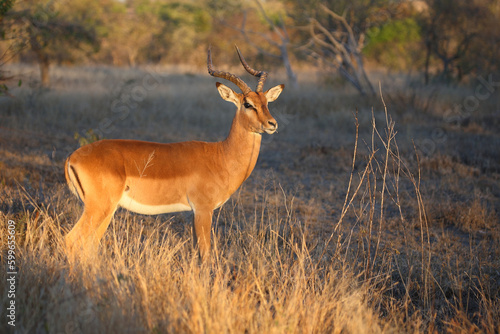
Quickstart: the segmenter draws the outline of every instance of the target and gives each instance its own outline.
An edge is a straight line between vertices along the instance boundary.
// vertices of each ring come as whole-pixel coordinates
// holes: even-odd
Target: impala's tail
[[[79,197],[82,202],[83,202],[85,197],[85,193],[82,186],[79,178],[74,167],[70,164],[70,160],[71,156],[66,159],[64,171],[65,169],[65,177],[69,188],[72,193]]]

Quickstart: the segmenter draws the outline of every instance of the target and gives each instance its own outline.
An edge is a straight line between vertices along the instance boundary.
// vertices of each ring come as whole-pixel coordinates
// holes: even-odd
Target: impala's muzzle
[[[278,128],[278,124],[274,118],[270,120],[268,120],[267,125],[268,126],[264,127],[264,131],[269,134],[272,134],[276,132]]]

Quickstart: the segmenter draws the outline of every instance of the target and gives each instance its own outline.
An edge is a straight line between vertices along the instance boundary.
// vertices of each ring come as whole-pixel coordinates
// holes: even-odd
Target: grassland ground
[[[0,97],[0,242],[1,252],[0,291],[8,291],[9,220],[15,224],[15,299],[2,293],[0,330],[24,333],[222,332],[271,333],[483,332],[500,333],[500,92],[494,88],[477,98],[479,78],[466,87],[419,86],[398,77],[381,76],[382,97],[363,98],[345,87],[321,84],[314,80],[300,82],[300,90],[285,88],[283,95],[269,107],[279,124],[278,134],[264,136],[260,157],[253,174],[223,207],[215,213],[213,263],[201,267],[191,247],[191,213],[146,216],[119,210],[103,240],[98,256],[70,270],[62,249],[62,238],[78,219],[83,207],[64,185],[63,160],[81,144],[100,138],[128,138],[165,142],[192,140],[218,141],[226,137],[235,109],[219,97],[212,79],[205,73],[151,69],[119,69],[103,67],[53,68],[51,89],[36,88],[35,68],[15,67],[23,78],[23,86],[11,90],[13,97]],[[15,329],[3,315],[11,301],[15,300]],[[282,82],[272,78],[268,86]]]

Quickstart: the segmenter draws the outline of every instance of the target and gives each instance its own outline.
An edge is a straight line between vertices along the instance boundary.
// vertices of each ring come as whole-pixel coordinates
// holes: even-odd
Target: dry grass
[[[56,72],[56,84],[49,92],[26,87],[14,92],[17,98],[0,100],[0,207],[2,264],[6,264],[8,220],[16,222],[16,263],[18,267],[16,294],[16,333],[132,332],[283,333],[472,332],[500,332],[500,230],[499,217],[500,185],[497,135],[486,120],[495,115],[498,93],[485,102],[466,124],[452,124],[442,119],[442,110],[468,93],[443,90],[440,96],[416,89],[406,91],[391,88],[384,94],[389,114],[380,99],[363,100],[347,91],[332,94],[332,88],[306,84],[301,92],[286,92],[270,108],[280,124],[280,133],[265,139],[255,173],[215,216],[213,264],[202,266],[191,248],[191,214],[145,216],[119,211],[106,234],[97,257],[70,268],[62,250],[62,238],[83,210],[64,185],[62,161],[78,144],[74,137],[76,131],[81,138],[90,128],[102,136],[167,141],[196,139],[217,140],[225,137],[231,121],[232,108],[219,99],[207,75],[157,74],[158,84],[139,99],[126,115],[113,109],[113,101],[123,101],[138,93],[148,72],[95,68]],[[0,271],[1,291],[7,291],[7,270]],[[12,330],[5,319],[0,324],[1,331]],[[1,295],[4,311],[9,300],[5,293]]]
[[[167,228],[154,228],[141,223],[137,217],[118,219],[110,230],[99,258],[89,259],[92,265],[81,265],[71,271],[61,252],[62,241],[60,216],[53,213],[63,211],[68,203],[57,203],[53,210],[36,209],[37,217],[27,216],[27,230],[19,233],[18,256],[19,266],[17,300],[20,310],[17,330],[21,332],[143,332],[263,332],[325,332],[346,330],[350,332],[380,332],[383,325],[370,305],[372,284],[357,280],[349,269],[340,270],[330,261],[325,261],[326,266],[318,267],[310,248],[301,236],[294,218],[281,213],[276,221],[275,211],[263,218],[257,211],[254,222],[244,229],[232,225],[217,235],[214,263],[210,266],[200,266],[190,247],[189,236],[178,234]],[[264,211],[275,209],[263,207]]]

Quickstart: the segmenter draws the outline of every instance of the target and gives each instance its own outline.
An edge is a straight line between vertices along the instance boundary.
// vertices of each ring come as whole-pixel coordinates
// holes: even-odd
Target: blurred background
[[[100,64],[124,67],[134,67],[142,65],[187,65],[202,70],[205,65],[206,49],[210,44],[217,52],[217,64],[237,65],[232,48],[236,43],[256,66],[265,66],[266,70],[283,70],[290,84],[297,85],[298,77],[319,69],[321,81],[344,81],[361,94],[375,94],[370,73],[380,71],[409,75],[413,80],[426,84],[437,82],[448,84],[465,84],[477,76],[498,72],[500,61],[500,29],[495,28],[500,20],[500,0],[453,1],[449,0],[332,0],[328,1],[282,0],[199,0],[0,0],[0,68],[4,93],[9,87],[5,80],[10,76],[4,64],[16,62],[39,64],[41,85],[50,86],[50,67],[54,65],[79,65]]]
[[[500,28],[500,0],[328,0],[162,0],[0,0],[0,221],[15,220],[20,269],[16,295],[21,333],[121,333],[125,332],[288,333],[372,332],[409,333],[500,333]],[[220,98],[206,67],[207,48],[212,47],[214,67],[240,75],[253,88],[257,79],[244,74],[233,46],[237,44],[251,66],[270,73],[266,88],[285,82],[285,91],[269,108],[279,124],[279,134],[265,135],[256,168],[235,195],[214,216],[214,245],[221,246],[219,269],[201,274],[191,255],[191,213],[161,216],[142,216],[119,210],[103,243],[101,256],[90,268],[68,275],[62,239],[81,215],[82,207],[66,186],[63,169],[65,159],[77,148],[105,137],[165,142],[224,140],[230,127],[235,108]],[[7,224],[0,223],[0,254],[7,254]],[[6,271],[0,271],[0,292],[7,288]],[[7,332],[7,322],[0,322],[0,332]],[[6,293],[0,301],[7,308]]]

